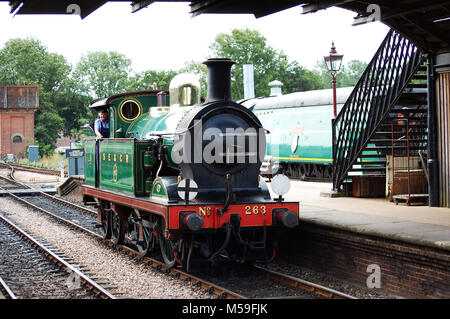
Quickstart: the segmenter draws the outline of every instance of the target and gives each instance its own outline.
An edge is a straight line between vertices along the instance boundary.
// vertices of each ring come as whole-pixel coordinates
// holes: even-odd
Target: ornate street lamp
[[[337,53],[333,40],[330,53],[326,56],[324,56],[324,58],[327,68],[331,74],[332,75],[333,91],[333,107],[334,117],[335,119],[337,115],[336,88],[336,75],[337,73],[340,69],[342,62],[343,59],[343,55]]]

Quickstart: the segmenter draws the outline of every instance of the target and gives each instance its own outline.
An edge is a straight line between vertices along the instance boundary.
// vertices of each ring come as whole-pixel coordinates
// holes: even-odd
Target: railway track
[[[0,268],[3,277],[1,281],[2,289],[10,299],[32,298],[47,299],[60,298],[93,299],[116,299],[114,295],[92,279],[75,266],[70,264],[61,254],[48,247],[39,240],[33,237],[5,217],[0,215],[1,254],[3,261]],[[86,289],[80,289],[82,285]]]
[[[352,296],[297,278],[257,266],[250,266],[246,265],[244,271],[241,265],[233,265],[227,264],[227,271],[216,274],[208,270],[195,273],[188,273],[176,268],[168,268],[163,262],[153,258],[140,256],[138,252],[125,245],[115,245],[110,241],[104,239],[96,227],[96,212],[92,210],[41,192],[39,196],[16,196],[10,193],[10,197],[33,209],[43,213],[72,228],[85,233],[101,242],[105,245],[116,249],[145,265],[176,278],[193,283],[201,289],[210,293],[216,298],[231,299],[260,298],[323,298],[352,299]],[[228,271],[244,274],[238,278],[232,275],[226,275]],[[261,283],[259,288],[255,288],[255,282]],[[217,278],[230,278],[224,281]],[[236,288],[236,281],[241,286]],[[250,289],[241,288],[246,286],[250,287]]]
[[[0,166],[6,167],[10,168],[11,167],[17,170],[26,171],[41,174],[57,176],[60,176],[61,174],[60,170],[55,169],[43,168],[37,168],[19,164],[7,163],[0,163]],[[65,170],[64,175],[66,177],[68,176],[68,172],[66,171]]]
[[[0,176],[0,188],[5,189],[3,190],[22,189],[30,189],[30,187],[20,182],[13,179],[2,176]]]
[[[6,282],[0,277],[0,299],[17,299],[17,297]]]
[[[124,245],[116,245],[102,237],[95,226],[96,222],[96,218],[93,214],[94,212],[78,205],[72,204],[67,202],[45,194],[41,196],[31,196],[19,197],[11,194],[10,197],[33,209],[45,214],[66,225],[72,228],[85,233],[96,239],[109,247],[113,247],[143,264],[163,273],[167,274],[184,281],[188,281],[195,284],[200,288],[219,298],[234,299],[242,299],[243,297],[219,286],[177,269],[169,268],[162,262],[153,258],[140,256],[137,252]],[[48,211],[52,201],[58,205],[53,207],[53,212]],[[60,208],[65,206],[65,210]]]
[[[46,194],[39,196],[33,196],[17,197],[13,195],[11,197],[34,209],[42,212],[73,228],[88,234],[102,242],[107,246],[116,248],[136,260],[154,269],[165,273],[177,278],[194,283],[202,289],[209,292],[217,298],[234,299],[276,297],[284,297],[289,293],[291,297],[306,298],[312,298],[316,297],[325,298],[352,299],[353,297],[319,285],[286,275],[256,266],[252,266],[249,271],[258,277],[265,277],[264,281],[247,277],[248,284],[244,283],[242,277],[238,281],[242,286],[251,285],[253,292],[240,289],[244,292],[242,293],[236,293],[236,288],[233,284],[233,277],[226,276],[218,276],[232,278],[231,282],[214,281],[218,277],[214,275],[206,278],[205,274],[188,273],[176,268],[168,268],[163,262],[153,258],[140,256],[138,252],[125,245],[115,245],[111,242],[104,239],[95,226],[96,222],[95,212],[93,211]],[[271,294],[267,296],[263,294],[258,295],[254,295],[254,285],[255,279],[263,285],[259,290],[261,292],[269,286]],[[278,287],[277,295],[273,295],[274,289],[274,285]],[[239,264],[235,267],[241,267]]]

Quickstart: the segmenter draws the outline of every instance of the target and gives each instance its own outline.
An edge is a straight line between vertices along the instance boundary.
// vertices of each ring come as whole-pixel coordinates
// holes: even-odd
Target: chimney
[[[230,59],[220,58],[213,58],[203,62],[208,68],[207,85],[207,96],[205,102],[206,103],[218,101],[232,101],[231,86],[231,66],[236,63]]]

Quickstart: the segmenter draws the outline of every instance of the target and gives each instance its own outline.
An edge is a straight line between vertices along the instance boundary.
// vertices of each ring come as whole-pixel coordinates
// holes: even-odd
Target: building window
[[[15,135],[13,138],[13,143],[22,143],[22,137],[19,135]]]

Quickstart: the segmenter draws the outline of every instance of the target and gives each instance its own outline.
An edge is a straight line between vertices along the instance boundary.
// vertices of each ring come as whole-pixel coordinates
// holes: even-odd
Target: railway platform
[[[291,181],[291,191],[284,197],[288,200],[300,202],[300,221],[306,221],[320,225],[397,240],[420,245],[444,249],[450,251],[450,209],[425,206],[409,206],[402,204],[397,205],[383,198],[365,198],[345,197],[329,198],[320,196],[321,191],[329,191],[332,187],[332,183],[322,183],[295,181]]]
[[[331,191],[331,183],[322,183],[291,181],[291,191],[285,196],[286,200],[295,200],[300,202],[300,221],[299,228],[287,234],[280,244],[279,259],[307,270],[312,269],[330,276],[351,282],[359,287],[366,287],[368,293],[375,291],[383,292],[399,298],[427,298],[448,299],[450,295],[450,209],[425,206],[408,206],[404,204],[397,205],[383,198],[321,197],[321,192]]]

